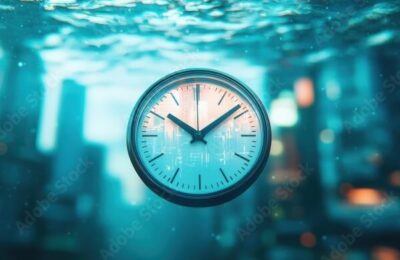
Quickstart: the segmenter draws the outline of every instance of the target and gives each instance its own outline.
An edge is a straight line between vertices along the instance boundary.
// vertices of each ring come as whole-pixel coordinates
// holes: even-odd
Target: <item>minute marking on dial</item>
[[[170,94],[177,106],[179,106],[179,104],[176,98],[172,92]]]
[[[225,96],[227,92],[228,91],[225,91],[218,103],[218,105],[220,105]]]
[[[162,153],[158,155],[157,156],[150,160],[149,161],[150,164],[152,162],[164,155],[164,153]]]
[[[222,169],[221,168],[219,169],[224,178],[227,183],[229,183],[229,181]]]
[[[244,114],[248,112],[248,110],[245,111],[234,117],[234,119],[236,119],[243,115]]]
[[[153,111],[151,111],[149,112],[163,120],[165,120],[165,118],[157,113]]]
[[[198,185],[200,191],[201,189],[201,176],[199,173],[198,178]]]
[[[174,174],[170,182],[172,184],[174,181],[180,169],[181,168],[177,168],[177,169]]]
[[[235,153],[233,154],[240,158],[248,162],[251,161],[249,159],[237,153]]]

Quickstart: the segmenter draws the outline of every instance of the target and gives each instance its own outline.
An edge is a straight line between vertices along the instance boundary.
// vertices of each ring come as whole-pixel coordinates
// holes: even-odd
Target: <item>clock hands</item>
[[[198,130],[199,126],[198,106],[199,90],[199,86],[196,86],[196,110],[197,116],[196,114],[197,122],[197,130],[192,127],[173,115],[168,113],[167,118],[169,119],[188,133],[192,136],[192,139],[190,143],[195,143],[193,142],[200,141],[204,143],[204,144],[208,144],[207,143],[204,139],[205,136],[238,110],[242,106],[238,105],[237,105],[232,108],[212,122],[201,130]]]
[[[205,144],[207,143],[203,138],[200,133],[200,131],[198,131],[178,118],[171,114],[168,114],[167,117],[168,118],[173,122],[184,130],[192,136],[192,140],[191,143],[193,143],[195,141],[201,141]]]
[[[206,135],[215,128],[219,125],[234,113],[241,107],[240,105],[236,105],[236,106],[232,108],[215,120],[208,125],[200,131],[200,137],[202,141]],[[192,143],[195,141],[194,139],[190,142]]]

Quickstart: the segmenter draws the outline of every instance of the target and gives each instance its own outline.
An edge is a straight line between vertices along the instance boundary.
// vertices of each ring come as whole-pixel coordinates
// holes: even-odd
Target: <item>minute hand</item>
[[[220,124],[224,121],[230,116],[237,111],[241,107],[240,105],[236,105],[236,106],[232,108],[214,121],[208,125],[200,131],[202,137],[203,137]]]

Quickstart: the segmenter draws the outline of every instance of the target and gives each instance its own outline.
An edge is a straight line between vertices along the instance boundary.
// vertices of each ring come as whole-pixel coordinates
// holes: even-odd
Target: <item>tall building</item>
[[[42,63],[37,54],[19,43],[12,48],[5,49],[3,58],[5,73],[2,79],[0,89],[0,204],[2,209],[7,209],[2,211],[0,221],[0,259],[13,259],[13,257],[26,258],[37,250],[35,241],[40,240],[42,234],[38,218],[42,214],[41,201],[42,192],[49,178],[51,157],[41,155],[36,148],[37,134],[40,112],[42,108],[43,95],[42,72]],[[1,248],[8,244],[8,249]]]
[[[6,72],[0,90],[0,120],[1,124],[0,135],[0,141],[6,144],[9,149],[15,149],[32,148],[36,146],[39,118],[43,103],[42,62],[36,53],[24,46],[18,45],[11,49],[7,50],[5,55],[6,63]]]

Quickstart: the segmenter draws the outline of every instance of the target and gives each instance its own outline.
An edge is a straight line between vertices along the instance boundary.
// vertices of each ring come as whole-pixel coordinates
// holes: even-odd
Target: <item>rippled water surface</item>
[[[348,51],[368,45],[378,45],[398,36],[398,23],[400,8],[400,1],[370,1],[366,0],[348,1],[311,0],[263,1],[130,1],[101,1],[49,0],[45,1],[27,1],[16,3],[12,1],[3,1],[0,7],[0,16],[3,22],[1,33],[13,31],[13,35],[10,40],[28,37],[33,40],[28,44],[45,55],[51,56],[50,62],[61,67],[64,56],[51,54],[61,52],[78,62],[87,62],[91,71],[106,71],[123,63],[126,70],[139,69],[138,61],[149,56],[171,61],[178,67],[186,67],[202,60],[211,60],[217,64],[222,55],[248,60],[252,63],[273,66],[303,62],[315,62],[344,51],[343,46]],[[47,35],[43,39],[40,35]]]

